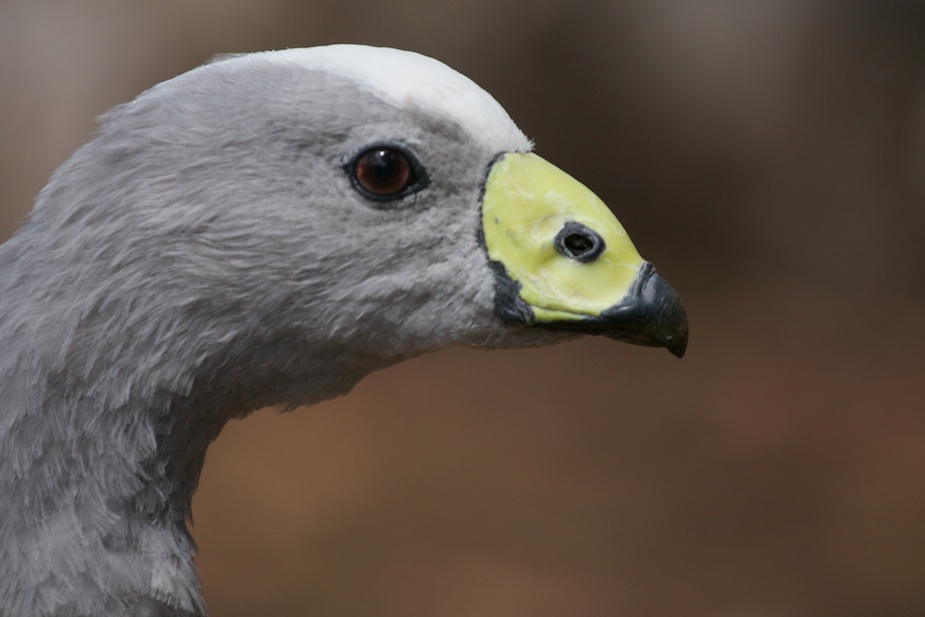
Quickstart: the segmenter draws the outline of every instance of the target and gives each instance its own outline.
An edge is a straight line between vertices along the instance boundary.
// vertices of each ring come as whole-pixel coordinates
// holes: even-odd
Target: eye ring
[[[360,152],[344,167],[355,189],[368,199],[375,201],[393,201],[401,199],[426,187],[429,181],[425,170],[414,155],[402,145],[387,142],[371,145]]]
[[[598,259],[604,251],[606,247],[604,240],[597,232],[578,222],[568,221],[556,236],[553,242],[558,252],[565,257],[583,263],[589,263]]]

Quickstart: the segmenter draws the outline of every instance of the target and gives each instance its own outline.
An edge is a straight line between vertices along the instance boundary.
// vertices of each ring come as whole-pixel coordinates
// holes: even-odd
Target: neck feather
[[[48,282],[12,268],[0,281],[0,295],[12,300],[0,323],[0,446],[0,615],[106,614],[111,615],[200,615],[204,612],[193,562],[195,546],[185,526],[207,448],[228,420],[270,404],[307,404],[345,392],[374,366],[363,362],[331,363],[332,353],[304,354],[309,343],[288,333],[237,320],[204,302],[132,303],[113,293],[79,296],[61,280]],[[13,261],[5,258],[0,249],[0,267]],[[325,383],[324,389],[312,388],[311,383]]]

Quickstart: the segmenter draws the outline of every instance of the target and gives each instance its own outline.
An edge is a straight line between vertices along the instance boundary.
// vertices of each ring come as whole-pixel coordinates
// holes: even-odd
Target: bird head
[[[245,333],[243,349],[255,350],[254,339],[277,346],[393,361],[452,345],[507,347],[545,344],[583,333],[600,334],[631,343],[665,347],[678,357],[684,353],[688,330],[686,314],[676,293],[639,254],[615,216],[589,189],[533,152],[533,146],[496,100],[467,78],[435,60],[410,52],[350,44],[225,57],[158,85],[105,116],[99,136],[57,174],[45,197],[69,186],[68,176],[79,172],[93,181],[80,183],[93,193],[67,200],[75,206],[55,214],[36,209],[36,218],[92,221],[96,228],[83,239],[91,246],[119,245],[117,249],[86,250],[108,265],[110,283],[119,278],[142,290],[135,301],[164,308],[162,313],[195,313],[211,336],[232,339],[228,332]]]

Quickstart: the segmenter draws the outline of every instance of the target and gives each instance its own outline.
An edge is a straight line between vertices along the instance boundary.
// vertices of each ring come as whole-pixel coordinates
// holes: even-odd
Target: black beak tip
[[[685,328],[684,332],[680,335],[669,338],[664,341],[664,344],[667,350],[676,357],[680,359],[685,355],[688,341],[687,329]]]
[[[652,302],[654,317],[650,334],[663,346],[677,358],[682,358],[686,351],[688,343],[689,323],[686,311],[677,293],[663,279],[654,273],[647,286],[653,286]]]
[[[684,357],[687,348],[689,327],[687,314],[679,296],[670,285],[655,272],[655,268],[648,262],[640,269],[632,288],[623,301],[605,310],[598,316],[579,319],[539,323],[533,322],[538,326],[554,330],[567,331],[602,336],[625,343],[654,347],[664,347],[677,358]],[[518,287],[504,287],[505,293],[496,295],[496,310],[505,320],[520,323],[531,323],[532,314],[524,304],[521,310],[518,303],[523,304],[517,295]],[[514,302],[499,302],[497,298],[514,298]],[[498,280],[510,281],[506,276]]]
[[[649,346],[665,347],[670,353],[679,358],[683,357],[687,349],[689,326],[687,314],[679,296],[669,284],[657,274],[651,264],[645,264],[630,295],[624,302],[605,311],[602,316],[609,326],[605,331],[606,335],[621,341]]]

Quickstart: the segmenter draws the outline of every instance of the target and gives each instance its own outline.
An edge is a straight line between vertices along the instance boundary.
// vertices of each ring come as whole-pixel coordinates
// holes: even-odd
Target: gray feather
[[[0,251],[0,617],[35,615],[201,615],[204,611],[192,560],[195,548],[185,525],[207,447],[228,420],[269,404],[290,408],[343,394],[367,373],[409,357],[452,345],[529,345],[553,336],[500,325],[492,312],[492,276],[477,240],[479,191],[486,167],[496,152],[470,142],[463,127],[419,107],[398,108],[339,75],[292,66],[221,60],[157,86],[103,116],[98,136],[58,169],[39,196],[29,222]],[[348,156],[369,143],[399,136],[426,160],[433,186],[397,208],[374,207],[354,191],[342,168]]]

